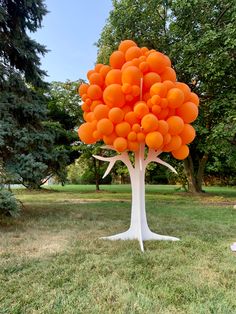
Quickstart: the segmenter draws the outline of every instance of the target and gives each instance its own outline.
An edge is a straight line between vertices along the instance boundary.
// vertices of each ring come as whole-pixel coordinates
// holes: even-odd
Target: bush
[[[4,189],[0,189],[0,214],[14,217],[18,216],[21,209],[21,204],[14,196],[10,191]]]

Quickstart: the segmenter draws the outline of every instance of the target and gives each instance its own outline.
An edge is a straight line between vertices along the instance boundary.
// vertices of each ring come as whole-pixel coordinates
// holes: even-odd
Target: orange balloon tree
[[[175,172],[172,166],[161,160],[158,156],[163,152],[171,153],[174,158],[181,160],[185,159],[189,153],[189,149],[187,145],[195,139],[195,131],[191,124],[197,118],[199,101],[198,97],[186,84],[176,81],[176,74],[171,65],[170,59],[165,55],[155,50],[150,50],[145,47],[139,48],[135,42],[130,40],[125,40],[120,43],[117,51],[113,52],[110,57],[110,65],[96,64],[95,68],[87,72],[89,83],[80,85],[78,91],[83,101],[82,107],[85,123],[80,126],[78,132],[80,139],[87,144],[92,144],[98,141],[102,141],[106,144],[105,148],[112,149],[120,154],[110,158],[94,156],[98,159],[108,161],[109,165],[104,176],[108,174],[117,160],[123,161],[127,166],[130,174],[132,190],[132,199],[131,222],[129,230],[106,238],[111,240],[126,239],[138,239],[143,251],[143,240],[178,240],[178,238],[159,235],[150,231],[147,223],[145,205],[145,168],[151,162],[160,163]],[[135,153],[135,160],[134,165],[130,162],[128,151]],[[145,155],[145,147],[149,149]]]

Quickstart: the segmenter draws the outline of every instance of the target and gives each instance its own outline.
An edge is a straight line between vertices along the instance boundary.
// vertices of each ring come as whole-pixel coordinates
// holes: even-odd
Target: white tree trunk
[[[145,169],[149,162],[153,161],[161,163],[170,168],[173,172],[175,170],[169,165],[157,158],[158,152],[150,151],[146,159],[144,155],[144,145],[140,145],[140,149],[135,155],[135,163],[134,167],[131,165],[128,154],[123,154],[121,159],[117,156],[111,160],[110,158],[110,164],[105,174],[106,175],[111,169],[116,160],[122,160],[127,166],[129,170],[131,182],[132,192],[132,198],[131,219],[130,228],[125,232],[117,234],[112,236],[104,237],[101,239],[118,240],[132,240],[136,239],[139,241],[141,250],[144,251],[143,242],[145,240],[166,240],[175,241],[179,240],[178,238],[169,236],[165,236],[157,234],[153,232],[149,229],[146,216],[145,201]],[[101,160],[101,157],[95,156]],[[102,157],[102,160],[107,160],[105,159]]]

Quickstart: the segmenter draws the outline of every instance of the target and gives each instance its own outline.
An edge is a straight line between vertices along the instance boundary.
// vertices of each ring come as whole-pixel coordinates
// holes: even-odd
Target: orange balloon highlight
[[[189,124],[185,124],[183,129],[181,133],[179,134],[182,140],[183,145],[184,144],[188,144],[191,143],[194,139],[196,135],[195,129]]]

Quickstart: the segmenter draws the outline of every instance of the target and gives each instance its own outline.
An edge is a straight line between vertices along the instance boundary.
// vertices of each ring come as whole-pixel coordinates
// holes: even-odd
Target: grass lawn
[[[175,186],[146,186],[146,207],[150,228],[157,233],[179,237],[181,241],[175,242],[145,241],[145,253],[141,252],[137,241],[114,241],[100,240],[99,237],[125,231],[129,225],[131,201],[130,186],[102,186],[102,191],[96,193],[93,186],[53,186],[41,192],[31,192],[24,190],[16,190],[17,197],[23,202],[24,208],[19,219],[1,218],[0,223],[0,314],[25,314],[46,313],[50,314],[99,313],[128,313],[173,314],[177,313],[198,314],[236,314],[236,253],[231,252],[230,246],[236,239],[236,188],[208,188],[205,196],[194,196],[178,191]]]

